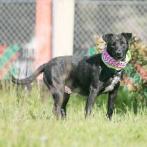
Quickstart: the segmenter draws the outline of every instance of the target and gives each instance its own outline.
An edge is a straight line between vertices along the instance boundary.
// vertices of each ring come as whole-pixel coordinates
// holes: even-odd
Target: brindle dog
[[[50,91],[53,97],[54,101],[54,106],[53,111],[57,117],[57,118],[66,116],[66,106],[69,100],[70,94],[65,92],[64,89],[65,85],[69,87],[73,91],[78,88],[79,89],[78,93],[88,96],[85,108],[85,117],[91,114],[92,108],[94,104],[96,96],[98,96],[103,93],[108,93],[108,108],[107,115],[109,119],[111,119],[113,112],[114,107],[114,103],[120,83],[121,78],[123,73],[123,69],[117,70],[114,68],[109,67],[103,62],[102,58],[102,54],[97,54],[90,57],[86,57],[81,60],[77,63],[74,62],[74,56],[66,56],[54,58],[50,61],[42,65],[30,76],[24,79],[17,79],[12,76],[12,82],[19,84],[28,84],[32,82],[39,74],[43,73],[43,78],[44,82]],[[107,45],[106,50],[111,57],[117,61],[124,61],[129,47],[129,42],[132,37],[132,33],[122,33],[120,34],[107,34],[103,36],[103,38]]]

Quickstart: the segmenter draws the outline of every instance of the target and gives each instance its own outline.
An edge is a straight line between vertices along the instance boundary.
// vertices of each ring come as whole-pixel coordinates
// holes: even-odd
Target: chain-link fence
[[[147,1],[145,0],[92,0],[76,0],[75,7],[75,15],[74,36],[74,49],[75,53],[78,50],[85,49],[85,50],[95,45],[95,41],[94,36],[97,35],[101,35],[107,33],[116,33],[127,32],[131,32],[137,35],[145,41],[147,41]]]
[[[35,17],[35,0],[0,0],[0,39],[1,43],[3,43],[9,45],[16,43],[19,44],[24,44],[30,41],[30,40],[34,33]]]
[[[145,0],[75,0],[74,36],[74,51],[81,50],[86,50],[95,45],[95,35],[101,35],[107,33],[131,32],[137,35],[145,41],[147,41],[147,1]],[[0,74],[4,67],[4,66],[8,61],[12,63],[10,59],[17,51],[22,55],[20,59],[16,64],[16,67],[21,67],[23,73],[29,72],[31,72],[30,66],[32,61],[28,60],[28,56],[33,54],[33,50],[31,54],[29,49],[23,47],[31,40],[35,33],[35,22],[36,0],[0,0],[0,58],[1,56],[0,63]]]
[[[30,55],[33,56],[30,52],[31,51],[24,47],[30,41],[34,34],[35,26],[35,9],[36,5],[35,0],[0,0],[0,74],[1,72],[0,78],[7,78],[9,71],[16,73],[15,72],[13,67],[12,69],[12,65],[13,61],[18,61],[16,62],[15,63],[15,69],[18,69],[17,73],[18,72],[22,75],[26,75],[31,72],[31,67],[32,59],[29,59]]]

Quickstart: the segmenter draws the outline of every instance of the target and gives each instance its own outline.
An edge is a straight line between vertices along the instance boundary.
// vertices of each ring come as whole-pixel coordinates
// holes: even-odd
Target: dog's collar
[[[102,53],[102,60],[107,67],[112,68],[116,70],[120,70],[126,67],[126,66],[130,60],[131,58],[131,54],[129,50],[128,51],[126,55],[125,61],[121,61],[115,60],[113,57],[112,58],[106,50],[105,48]]]

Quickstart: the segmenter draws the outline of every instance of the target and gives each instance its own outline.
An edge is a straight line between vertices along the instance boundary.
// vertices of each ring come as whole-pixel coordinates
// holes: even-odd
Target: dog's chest
[[[106,86],[103,92],[108,92],[112,91],[117,83],[120,82],[120,77],[118,76],[114,76],[116,77],[111,78],[108,85]]]

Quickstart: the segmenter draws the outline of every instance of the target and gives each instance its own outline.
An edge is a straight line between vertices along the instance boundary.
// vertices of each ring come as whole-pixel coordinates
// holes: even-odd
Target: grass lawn
[[[56,120],[52,113],[52,101],[51,97],[44,102],[42,102],[38,91],[35,87],[30,95],[19,98],[17,98],[15,90],[12,88],[9,90],[1,90],[0,93],[0,147],[32,147],[30,146],[37,147],[77,147],[147,147],[147,108],[139,108],[137,115],[134,114],[131,108],[131,104],[126,101],[127,94],[122,92],[119,94],[116,105],[116,111],[113,117],[112,121],[107,120],[106,115],[106,96],[99,97],[94,108],[92,116],[85,121],[84,114],[85,100],[82,96],[73,95],[70,100],[67,107],[68,116],[66,120]]]

